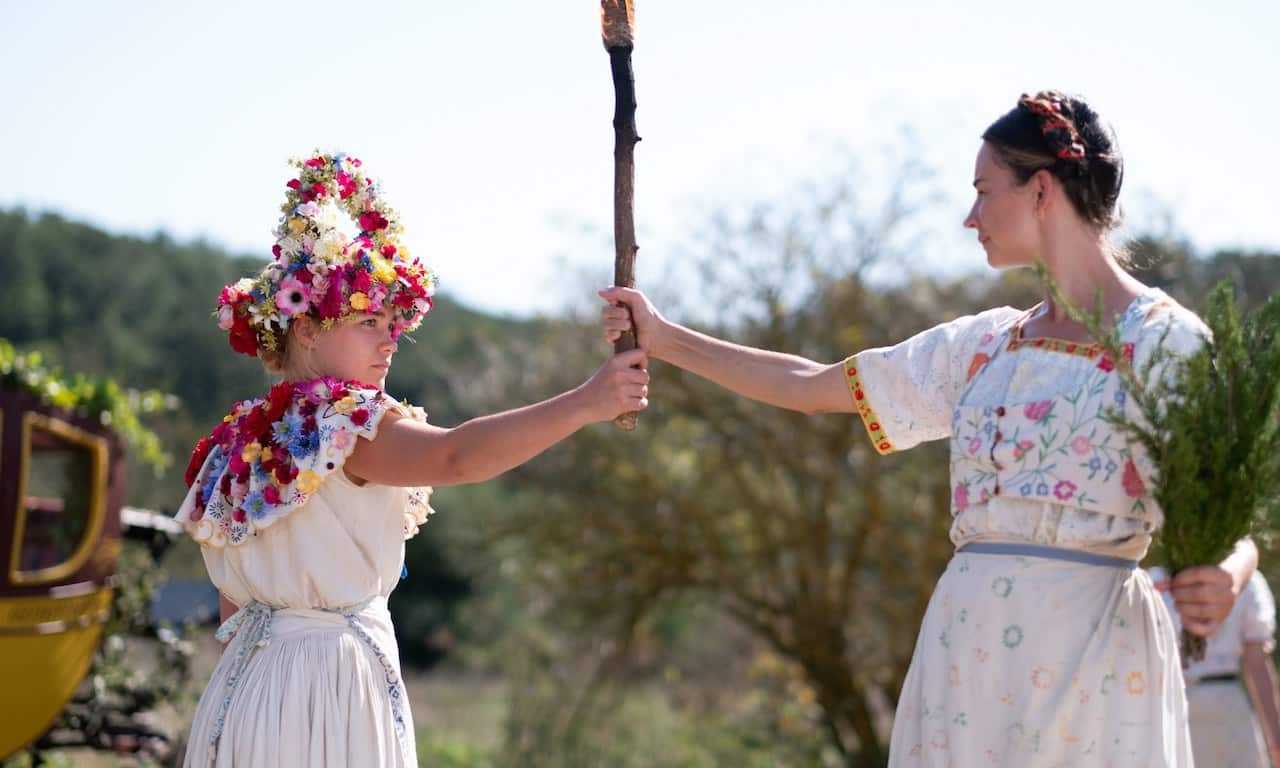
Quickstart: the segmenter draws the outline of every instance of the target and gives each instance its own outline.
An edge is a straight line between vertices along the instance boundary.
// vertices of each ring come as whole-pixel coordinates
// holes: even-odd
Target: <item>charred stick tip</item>
[[[634,3],[630,0],[601,0],[601,18],[603,42],[606,49],[620,47],[634,47]]]

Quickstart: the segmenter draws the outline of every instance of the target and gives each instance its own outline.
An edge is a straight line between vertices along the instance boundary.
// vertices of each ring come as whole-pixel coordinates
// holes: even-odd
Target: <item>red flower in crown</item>
[[[370,211],[363,214],[359,217],[359,225],[363,231],[368,232],[384,229],[388,226],[388,220],[380,213],[376,211]]]
[[[230,344],[234,350],[252,357],[256,357],[258,343],[257,336],[252,327],[247,316],[239,316],[235,321],[230,333]]]

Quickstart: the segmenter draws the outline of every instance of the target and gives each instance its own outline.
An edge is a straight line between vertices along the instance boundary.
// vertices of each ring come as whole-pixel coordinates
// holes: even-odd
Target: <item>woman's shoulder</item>
[[[966,339],[982,339],[1012,327],[1026,311],[1008,306],[1000,306],[961,316],[942,322],[924,333],[941,332],[948,336]]]
[[[210,546],[238,545],[302,506],[333,476],[340,477],[358,438],[374,439],[384,415],[392,413],[413,417],[417,414],[379,389],[360,382],[326,378],[297,382],[283,382],[273,387],[266,397],[240,402],[194,450],[186,474],[188,494],[176,517],[199,542]]]
[[[1211,331],[1201,318],[1193,311],[1178,302],[1160,289],[1150,288],[1135,299],[1129,310],[1129,316],[1124,319],[1129,327],[1121,333],[1132,338],[1140,354],[1144,351],[1149,353],[1160,347],[1173,354],[1184,355],[1194,353],[1211,339]]]

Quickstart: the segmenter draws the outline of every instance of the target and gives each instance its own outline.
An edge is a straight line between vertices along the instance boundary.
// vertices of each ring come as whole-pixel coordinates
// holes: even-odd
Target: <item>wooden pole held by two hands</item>
[[[615,96],[613,124],[615,136],[614,161],[614,224],[615,256],[614,285],[629,288],[635,285],[635,264],[638,248],[635,237],[634,214],[634,146],[641,138],[636,134],[635,119],[636,102],[631,57],[634,44],[634,5],[632,0],[601,0],[602,39],[609,55]],[[631,431],[637,427],[638,413],[628,412],[616,417],[615,424],[621,429]],[[615,354],[636,348],[637,342],[633,332],[626,332],[615,343]]]

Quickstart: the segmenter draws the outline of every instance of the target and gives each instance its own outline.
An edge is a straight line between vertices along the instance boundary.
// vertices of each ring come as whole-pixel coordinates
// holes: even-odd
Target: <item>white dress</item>
[[[246,436],[230,429],[217,436],[177,517],[200,543],[211,581],[242,609],[218,631],[229,642],[199,702],[189,738],[185,766],[263,767],[292,766],[416,766],[413,722],[402,683],[398,651],[386,600],[402,575],[405,539],[429,513],[424,490],[374,485],[356,486],[340,468],[357,439],[372,439],[383,414],[404,408],[378,391],[353,387],[337,393],[354,399],[335,411],[328,397],[307,418],[305,398],[294,396],[282,422],[295,415],[294,430],[274,431],[276,447],[293,448],[292,468],[277,475],[287,482],[271,482],[275,473],[262,470],[261,444],[245,453]],[[262,400],[239,405],[227,423],[244,425],[248,411],[268,405]],[[220,476],[239,471],[244,487],[220,493]],[[247,473],[226,459],[232,453],[251,459]],[[264,504],[260,491],[270,484],[276,488],[267,498],[277,504]],[[327,394],[340,385],[321,384]]]
[[[1170,616],[1146,573],[1136,568],[1162,518],[1149,494],[1150,466],[1102,417],[1107,407],[1125,407],[1127,396],[1113,362],[1092,345],[1022,337],[1021,327],[1030,314],[1005,307],[946,323],[893,347],[864,351],[845,362],[849,386],[871,439],[883,454],[928,440],[950,438],[953,518],[950,537],[960,549],[939,581],[927,609],[894,719],[889,761],[891,766],[1017,766],[1191,766],[1191,757],[1178,648]],[[1167,328],[1175,351],[1189,351],[1202,343],[1203,324],[1157,290],[1136,298],[1119,321],[1122,339],[1140,367]],[[964,551],[964,546],[994,549],[1050,547],[1053,557]],[[1088,564],[1061,558],[1102,559],[1108,564]]]
[[[1207,641],[1205,658],[1191,663],[1185,671],[1192,747],[1197,765],[1227,768],[1267,768],[1271,763],[1261,725],[1241,679],[1245,643],[1259,642],[1268,655],[1275,647],[1276,620],[1274,598],[1263,575],[1256,571],[1238,597],[1229,616]],[[1174,610],[1171,593],[1162,594],[1173,616],[1176,631],[1181,629],[1179,618]],[[1165,570],[1152,568],[1150,576],[1157,581],[1167,577]]]

